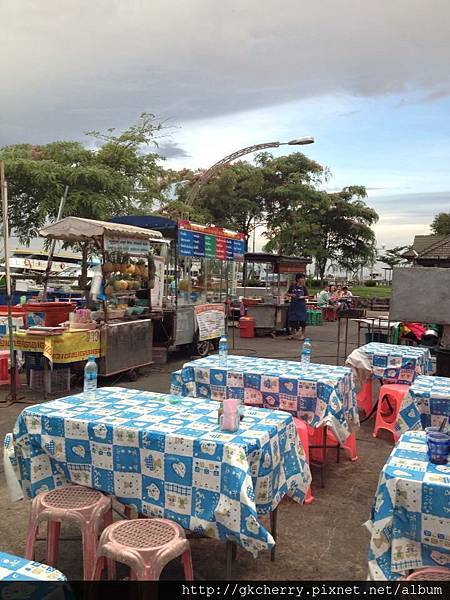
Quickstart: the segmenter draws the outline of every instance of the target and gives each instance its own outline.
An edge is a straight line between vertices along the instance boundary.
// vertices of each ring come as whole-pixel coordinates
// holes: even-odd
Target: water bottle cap
[[[88,361],[95,361],[96,359],[96,357],[94,356],[88,356]]]

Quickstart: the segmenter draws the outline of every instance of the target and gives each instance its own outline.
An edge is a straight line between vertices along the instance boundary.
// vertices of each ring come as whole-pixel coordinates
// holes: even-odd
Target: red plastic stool
[[[83,580],[92,580],[99,530],[102,523],[106,526],[112,523],[111,499],[100,492],[86,487],[72,485],[55,489],[51,491],[42,493],[35,497],[32,504],[25,551],[25,559],[34,560],[34,548],[40,522],[47,522],[47,556],[46,563],[51,566],[56,567],[61,522],[70,522],[78,525],[82,532],[83,555]],[[111,578],[112,563],[108,562],[108,570]]]
[[[373,437],[377,437],[377,433],[381,428],[391,432],[393,435],[395,443],[399,440],[395,429],[396,423],[403,399],[409,390],[409,386],[400,384],[384,384],[380,389]]]
[[[141,519],[125,520],[113,523],[104,530],[101,536],[97,552],[97,560],[94,575],[95,581],[100,579],[107,558],[113,561],[120,562],[129,566],[131,570],[132,578],[138,580],[158,580],[161,572],[165,565],[176,557],[181,557],[184,569],[185,580],[193,581],[192,561],[189,542],[186,538],[184,531],[178,524],[166,519],[154,518],[152,519]]]
[[[357,395],[357,402],[358,408],[362,409],[367,417],[370,414],[373,408],[372,382],[372,379],[368,379],[370,380],[366,381]]]
[[[5,385],[10,383],[9,366],[9,359],[10,351],[0,351],[0,385]]]
[[[309,466],[309,443],[308,426],[306,422],[300,419],[293,417],[293,418],[297,433],[299,437],[306,456],[306,460]],[[309,486],[306,494],[304,503],[307,504],[311,503],[314,499],[312,493],[311,486]]]
[[[446,568],[441,568],[429,567],[414,572],[406,577],[405,580],[414,581],[414,580],[418,581],[422,580],[423,581],[450,581],[450,569]]]
[[[358,460],[355,434],[353,433],[347,438],[343,444],[339,444],[335,436],[329,427],[327,427],[326,446],[325,445],[325,428],[323,427],[316,428],[308,427],[310,446],[320,446],[316,448],[310,448],[310,454],[313,460],[318,463],[323,463],[325,460],[327,448],[332,448],[337,450],[337,463],[340,459],[340,449],[343,448],[348,451],[349,457],[352,462]]]

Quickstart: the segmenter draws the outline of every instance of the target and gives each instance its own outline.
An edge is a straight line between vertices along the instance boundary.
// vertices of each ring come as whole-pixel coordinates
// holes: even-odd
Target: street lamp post
[[[222,167],[236,159],[248,154],[261,150],[271,148],[276,148],[282,145],[305,145],[314,143],[314,138],[311,136],[307,136],[291,140],[288,142],[271,142],[258,144],[247,147],[234,152],[231,154],[226,156],[217,162],[199,176],[189,193],[186,200],[187,207],[192,207],[201,187],[215,175]]]

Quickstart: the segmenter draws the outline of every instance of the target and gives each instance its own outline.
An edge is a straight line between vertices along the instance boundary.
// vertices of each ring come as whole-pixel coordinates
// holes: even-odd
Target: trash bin
[[[240,338],[255,338],[255,321],[253,317],[241,317],[239,321]]]

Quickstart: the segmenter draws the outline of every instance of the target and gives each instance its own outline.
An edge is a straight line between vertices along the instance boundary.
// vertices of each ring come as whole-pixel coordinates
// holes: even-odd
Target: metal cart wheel
[[[192,351],[194,356],[202,358],[207,356],[209,354],[210,346],[210,341],[208,340],[200,341],[196,335],[192,344]]]
[[[130,369],[127,373],[127,377],[130,382],[133,382],[137,380],[139,376],[137,370],[133,369]]]

